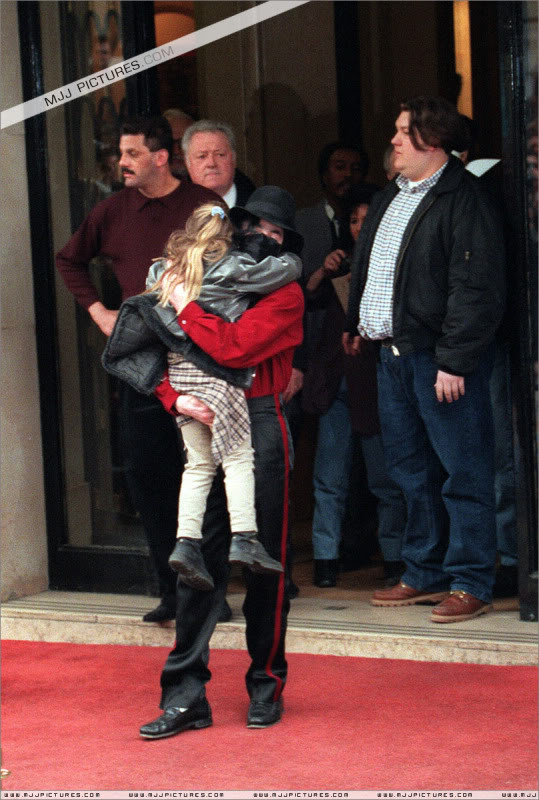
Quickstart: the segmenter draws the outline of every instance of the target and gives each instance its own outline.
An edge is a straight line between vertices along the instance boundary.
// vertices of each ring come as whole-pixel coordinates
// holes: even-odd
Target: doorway
[[[47,112],[46,121],[27,121],[28,140],[37,143],[27,162],[33,175],[42,175],[42,191],[37,196],[33,183],[34,230],[44,234],[34,238],[34,273],[42,307],[36,310],[40,355],[41,398],[46,477],[51,588],[146,593],[154,590],[139,521],[133,513],[125,491],[116,433],[116,386],[104,374],[98,361],[104,343],[54,277],[53,255],[103,193],[115,190],[114,139],[123,116],[142,111],[156,113],[174,105],[196,116],[219,116],[237,128],[240,160],[255,182],[288,185],[301,207],[320,198],[315,162],[321,146],[339,135],[357,137],[371,158],[370,180],[383,185],[382,155],[393,126],[395,110],[404,95],[423,93],[457,95],[453,3],[347,2],[304,5],[286,20],[286,49],[295,59],[283,59],[283,23],[272,22],[225,42],[171,63],[168,78],[161,67],[119,83],[110,94],[98,92],[81,101]],[[512,363],[515,425],[523,485],[519,509],[519,528],[527,582],[537,555],[535,510],[536,440],[534,365],[537,361],[537,341],[532,309],[537,269],[533,262],[537,228],[537,172],[525,154],[536,161],[537,139],[518,120],[533,121],[537,74],[536,14],[532,3],[469,2],[473,114],[479,130],[481,152],[505,160],[504,194],[520,201],[512,207],[518,234],[518,292],[519,326],[513,334]],[[41,53],[42,68],[24,63],[27,96],[39,95],[44,74],[49,85],[63,85],[74,75],[87,75],[107,60],[126,58],[156,46],[157,16],[173,11],[184,16],[182,24],[204,25],[245,5],[199,1],[194,2],[25,3],[20,25],[24,49]],[[316,426],[314,422],[303,454],[298,452],[298,480],[303,497],[299,503],[302,526],[300,551],[308,554],[312,498],[308,492]],[[95,278],[111,305],[116,291],[105,263],[96,263]],[[422,58],[417,60],[417,30],[421,30]],[[538,582],[529,583],[530,608]],[[231,46],[217,58],[211,48]],[[523,58],[527,66],[525,77],[518,70]],[[276,125],[271,111],[277,107],[280,124]],[[320,78],[320,62],[328,72]]]

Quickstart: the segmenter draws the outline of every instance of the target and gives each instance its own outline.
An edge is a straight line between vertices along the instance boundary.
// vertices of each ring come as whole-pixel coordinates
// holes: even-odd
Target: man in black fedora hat
[[[295,203],[293,197],[287,191],[276,186],[268,185],[255,190],[245,205],[232,208],[230,212],[230,217],[235,225],[241,230],[261,233],[280,242],[283,251],[299,252],[303,245],[303,239],[296,230],[294,222],[295,210]]]
[[[224,366],[256,368],[253,384],[246,392],[255,460],[255,497],[259,538],[269,554],[285,565],[288,542],[288,492],[292,447],[280,396],[290,380],[293,351],[302,338],[303,294],[299,284],[292,282],[261,298],[234,323],[207,312],[196,302],[184,303],[181,289],[170,299],[177,311],[179,325],[199,347]],[[222,475],[218,474],[209,497],[204,520],[202,550],[206,568],[213,578],[214,589],[200,592],[179,581],[177,590],[176,643],[167,659],[161,677],[163,715],[140,728],[141,737],[148,739],[166,738],[185,730],[203,728],[212,724],[211,710],[206,698],[205,685],[211,677],[209,669],[209,644],[226,591],[229,574],[226,501]],[[251,662],[246,675],[246,685],[250,700],[246,723],[249,728],[264,728],[279,722],[282,712],[282,694],[286,680],[285,636],[290,602],[283,573],[276,575],[245,572],[246,593],[243,609],[246,621],[247,646]],[[249,248],[251,234],[263,234],[273,248],[298,252],[304,243],[294,227],[295,204],[290,194],[279,187],[267,186],[255,191],[245,206],[232,209],[230,216],[241,232],[241,247]],[[171,413],[184,413],[210,425],[213,413],[196,398],[177,394],[164,379],[158,396]],[[252,235],[253,243],[263,237]]]

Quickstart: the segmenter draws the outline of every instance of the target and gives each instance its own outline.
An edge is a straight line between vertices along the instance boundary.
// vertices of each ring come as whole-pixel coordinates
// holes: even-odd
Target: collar
[[[401,174],[396,177],[396,183],[401,190],[408,193],[424,193],[434,186],[438,181],[449,162],[447,160],[436,172],[423,180],[418,182],[412,182]]]
[[[324,209],[327,216],[330,221],[332,222],[336,216],[335,211],[326,199],[324,203]]]
[[[235,183],[233,183],[229,190],[223,197],[223,199],[230,209],[236,206],[237,198],[237,189]]]
[[[158,202],[166,207],[170,207],[173,205],[178,193],[181,189],[183,184],[181,182],[173,191],[165,195],[156,197],[148,197],[144,195],[136,188],[129,188],[126,190],[132,193],[132,200],[135,210],[138,211],[142,210],[145,206],[152,202]]]

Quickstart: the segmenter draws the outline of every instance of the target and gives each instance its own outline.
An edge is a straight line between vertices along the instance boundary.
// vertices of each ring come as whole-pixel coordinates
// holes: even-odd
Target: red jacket
[[[302,321],[304,305],[303,294],[299,284],[293,282],[262,298],[235,322],[228,322],[217,316],[206,312],[194,302],[189,303],[178,317],[179,324],[192,340],[222,365],[233,367],[257,367],[252,387],[246,391],[247,398],[278,394],[285,390],[290,379],[294,349],[301,343],[303,335]],[[166,377],[154,393],[169,412],[174,413],[174,405],[178,396]]]

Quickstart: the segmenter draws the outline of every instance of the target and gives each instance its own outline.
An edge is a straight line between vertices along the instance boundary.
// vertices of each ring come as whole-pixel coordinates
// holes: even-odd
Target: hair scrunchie
[[[211,211],[211,215],[212,217],[218,215],[224,220],[226,215],[223,208],[219,206],[214,206]]]

